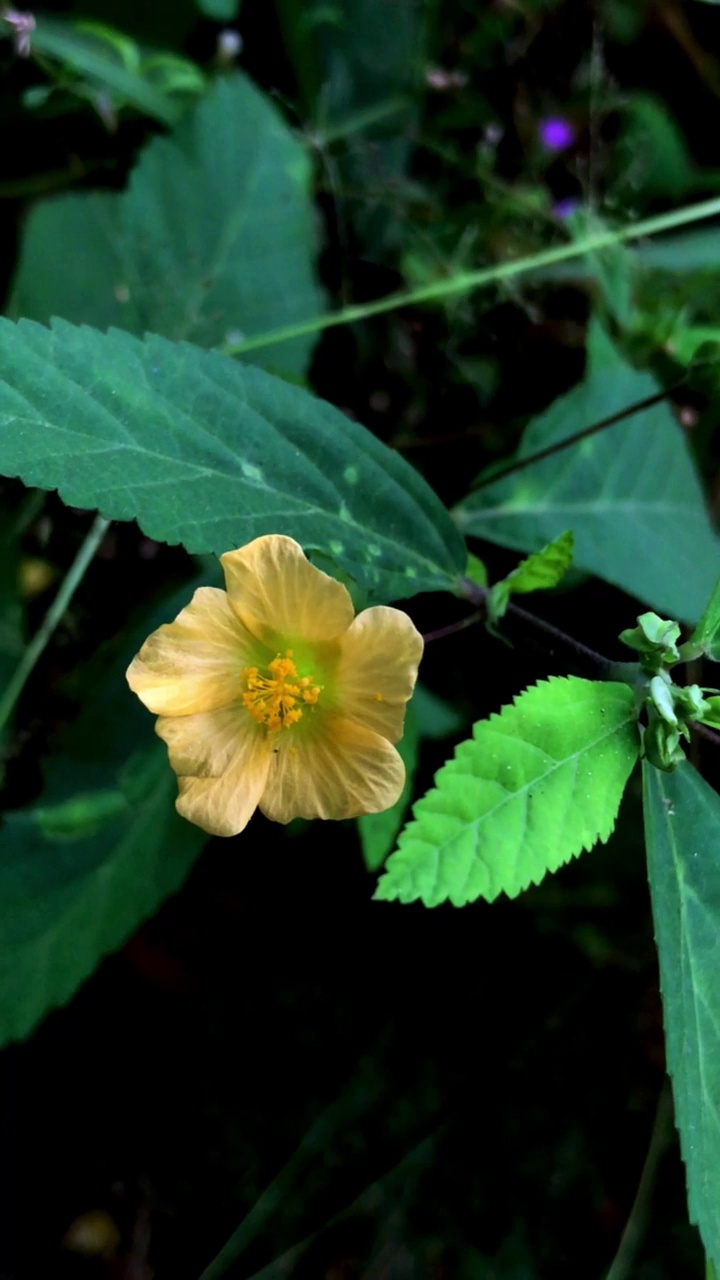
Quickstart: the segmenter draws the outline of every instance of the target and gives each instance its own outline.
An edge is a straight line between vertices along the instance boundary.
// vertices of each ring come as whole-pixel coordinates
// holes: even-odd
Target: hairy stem
[[[621,228],[599,231],[582,239],[554,247],[529,256],[496,264],[476,271],[458,273],[413,290],[404,290],[366,304],[349,306],[337,312],[312,317],[303,322],[254,336],[239,342],[225,344],[221,349],[225,355],[240,355],[252,350],[274,345],[333,327],[360,321],[405,307],[436,301],[463,294],[583,256],[599,250],[694,223],[720,214],[720,198],[714,198],[633,223]]]

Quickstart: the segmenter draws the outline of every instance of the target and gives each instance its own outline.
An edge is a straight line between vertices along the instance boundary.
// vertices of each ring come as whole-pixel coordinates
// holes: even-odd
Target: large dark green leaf
[[[32,323],[0,320],[0,426],[3,436],[1,470],[39,488],[56,489],[69,505],[99,509],[108,519],[136,519],[149,536],[201,553],[220,553],[268,532],[285,533],[332,558],[363,586],[387,600],[426,590],[452,589],[466,563],[463,542],[444,508],[420,476],[399,456],[337,410],[295,386],[213,352],[151,336],[144,342],[116,330],[106,335],[58,321],[51,330]]]
[[[667,615],[691,622],[698,620],[720,570],[720,542],[710,526],[702,491],[684,436],[666,404],[662,403],[632,415],[606,430],[470,494],[455,511],[462,531],[520,550],[536,550],[569,528],[575,537],[574,566],[600,576]],[[652,377],[629,366],[596,325],[591,332],[589,373],[579,386],[555,402],[526,429],[517,458],[522,459],[562,441],[585,428],[655,394],[660,388]]]
[[[101,328],[113,325],[141,334],[148,331],[210,347],[302,321],[319,313],[324,306],[314,275],[316,240],[309,190],[310,168],[304,148],[294,139],[275,107],[240,74],[219,80],[192,114],[168,137],[156,137],[144,150],[124,193],[70,195],[37,203],[26,223],[10,307],[11,314],[46,321],[55,316]],[[288,377],[300,379],[305,373],[314,337],[261,349],[251,361]]]
[[[190,584],[162,604],[113,657],[101,654],[85,673],[92,695],[76,723],[63,736],[45,770],[45,788],[39,801],[30,809],[6,813],[0,833],[0,1045],[26,1035],[48,1010],[66,1001],[106,954],[117,948],[182,883],[208,836],[178,816],[173,805],[178,787],[163,744],[154,740],[147,712],[129,692],[124,675],[127,664],[148,632],[180,611],[197,584]]]
[[[650,765],[644,765],[645,824],[649,875],[663,999],[668,1069],[672,1077],[676,1116],[686,1168],[690,1217],[699,1227],[707,1255],[717,1268],[720,1264],[720,990],[718,951],[720,936],[720,797],[687,762],[671,773],[661,773]]]
[[[159,744],[137,758],[129,770],[108,787],[86,791],[78,774],[78,792],[57,803],[9,814],[0,835],[0,1044],[25,1036],[49,1009],[66,1001],[106,954],[113,950],[181,884],[207,838],[203,832],[181,819],[174,811],[176,781],[167,763],[166,753]]]

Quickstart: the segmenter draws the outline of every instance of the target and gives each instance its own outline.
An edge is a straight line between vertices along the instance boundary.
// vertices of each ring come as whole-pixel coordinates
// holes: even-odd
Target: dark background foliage
[[[254,1214],[234,1275],[335,1280],[531,1280],[602,1276],[613,1257],[637,1189],[664,1080],[662,1021],[636,789],[626,798],[620,835],[519,899],[452,910],[375,904],[353,826],[325,824],[286,833],[257,817],[242,838],[210,842],[185,887],[32,1038],[0,1056],[0,1273],[7,1280],[42,1277],[195,1280],[247,1214]],[[324,286],[335,303],[372,300],[394,289],[559,241],[571,202],[591,197],[608,216],[634,219],[717,191],[720,174],[720,9],[697,0],[495,3],[352,0],[344,43],[334,25],[304,22],[312,5],[246,0],[239,18],[242,68],[277,101],[314,156]],[[311,386],[409,457],[449,504],[466,494],[469,475],[513,450],[523,424],[581,376],[591,289],[571,273],[564,278],[399,312],[324,335],[315,352]],[[24,697],[4,781],[11,809],[39,795],[43,755],[86,695],[92,656],[152,601],[190,576],[189,557],[114,526]],[[23,216],[32,198],[53,191],[122,188],[140,147],[160,126],[128,110],[110,128],[93,106],[60,92],[43,110],[29,110],[24,94],[45,80],[37,64],[14,59],[5,43],[0,103],[6,147],[0,186],[0,274],[9,287]],[[427,686],[458,708],[465,726],[548,673],[567,671],[567,656],[499,643],[472,630],[430,647],[422,672]],[[220,27],[188,0],[48,5],[58,15],[87,15],[212,69]],[[682,1164],[669,1131],[636,1275],[641,1280],[703,1275],[702,1252],[687,1218]],[[635,602],[606,586],[587,582],[541,603],[545,616],[615,657],[618,631],[634,621]],[[88,525],[51,496],[26,524],[23,556],[63,572]],[[719,477],[711,392],[697,379],[674,395],[715,499]],[[667,294],[649,287],[636,349],[670,387],[679,379],[662,343]],[[325,123],[398,99],[395,110],[333,144],[324,137]],[[464,609],[447,598],[423,597],[408,606],[424,631],[452,622]],[[573,143],[556,154],[542,146],[541,123],[557,116],[572,125]],[[421,791],[446,755],[446,742],[424,746],[417,785]],[[510,553],[484,547],[494,576],[513,566]],[[43,591],[26,602],[31,633],[48,603]],[[2,489],[9,511],[20,510],[19,485]],[[660,104],[650,127],[642,103]]]

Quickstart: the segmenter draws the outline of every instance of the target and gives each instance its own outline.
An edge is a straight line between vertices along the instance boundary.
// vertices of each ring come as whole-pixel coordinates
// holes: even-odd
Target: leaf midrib
[[[441,854],[447,854],[455,842],[462,838],[469,832],[477,831],[483,822],[495,816],[509,803],[519,798],[524,798],[527,807],[527,792],[539,782],[549,778],[564,766],[573,762],[576,768],[580,758],[615,735],[636,719],[634,708],[622,722],[593,740],[582,749],[555,762],[553,766],[545,772],[537,775],[515,791],[509,792],[505,787],[506,794],[500,801],[477,818],[465,824],[446,841],[433,846],[436,863],[436,871],[434,876],[433,889],[437,888],[438,880],[437,867]],[[453,769],[453,776],[458,777],[471,777],[475,780],[498,783],[502,788],[503,784],[498,778],[480,778],[475,774],[468,774],[459,769]],[[473,862],[478,861],[477,850],[473,850]],[[469,870],[464,883],[465,888],[470,874]],[[423,803],[422,800],[416,806],[417,811]],[[415,818],[412,825],[421,821]],[[408,839],[407,844],[412,843],[412,839]],[[476,836],[476,845],[480,842]],[[408,830],[409,837],[412,826]]]

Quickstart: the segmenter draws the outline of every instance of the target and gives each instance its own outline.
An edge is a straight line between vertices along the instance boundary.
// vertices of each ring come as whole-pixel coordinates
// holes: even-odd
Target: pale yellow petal
[[[220,777],[231,767],[239,749],[248,752],[256,749],[252,744],[267,742],[267,731],[252,719],[241,702],[237,702],[213,711],[180,716],[160,716],[156,722],[155,731],[167,744],[170,763],[175,773],[200,777]]]
[[[336,699],[343,716],[379,733],[391,742],[397,742],[402,736],[406,704],[413,691],[423,650],[423,639],[406,613],[387,606],[377,606],[367,609],[358,615],[340,641],[340,658],[336,679]]]
[[[297,817],[307,818],[342,819],[383,811],[395,803],[404,785],[405,771],[400,755],[383,737],[347,719],[323,720],[322,730],[306,735],[287,732],[287,742],[281,737],[276,743],[266,787],[260,802],[260,809],[270,819],[284,824]]]
[[[353,620],[354,612],[349,593],[338,581],[311,565],[297,542],[282,535],[267,535],[220,557],[230,602],[239,619],[253,634],[270,647],[282,646],[286,639],[295,638],[309,642],[329,640],[346,630]]]
[[[172,623],[163,625],[147,639],[126,672],[129,685],[151,711],[157,714],[180,715],[211,710],[227,705],[239,696],[240,691],[240,674],[243,668],[252,663],[255,642],[231,609],[225,592],[217,588],[204,587],[196,590],[191,601]]]
[[[272,752],[267,733],[253,722],[242,706],[237,704],[212,712],[186,716],[160,717],[155,729],[168,745],[171,765],[178,774],[179,792],[176,807],[183,816],[212,835],[231,836],[243,830],[256,808],[266,785]]]

